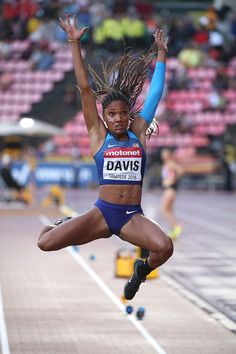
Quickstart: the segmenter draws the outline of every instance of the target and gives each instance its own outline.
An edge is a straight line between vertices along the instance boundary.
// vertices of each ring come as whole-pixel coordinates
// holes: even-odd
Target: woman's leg
[[[173,242],[166,234],[158,224],[152,220],[140,214],[135,214],[127,224],[123,226],[120,233],[120,237],[124,240],[132,244],[140,247],[149,250],[148,264],[153,269],[158,267],[164,263],[170,258],[173,253]]]
[[[51,251],[58,250],[65,247],[73,245],[81,245],[92,241],[101,238],[105,238],[111,236],[111,233],[100,211],[97,207],[94,207],[88,211],[88,212],[77,217],[71,219],[57,226],[52,225],[44,227],[39,237],[38,243],[38,247],[44,251]]]
[[[147,275],[154,269],[158,267],[164,263],[170,258],[173,253],[173,242],[166,234],[157,223],[140,214],[135,214],[132,218],[122,229],[120,235],[121,238],[135,245],[149,250],[149,257],[145,262],[140,259],[136,260],[134,264],[134,272],[132,276],[126,283],[124,291],[124,295],[126,299],[131,300],[135,295],[138,290],[141,283],[145,280]]]
[[[174,204],[176,197],[176,191],[173,189],[166,189],[163,194],[162,201],[162,207],[161,209],[163,214],[166,218],[168,222],[172,229],[174,229],[177,225],[177,221],[175,215],[173,211]]]

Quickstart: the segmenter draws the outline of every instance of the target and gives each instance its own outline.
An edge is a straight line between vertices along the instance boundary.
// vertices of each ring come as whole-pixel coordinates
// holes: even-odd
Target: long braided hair
[[[118,100],[124,101],[129,106],[130,112],[130,121],[134,120],[139,113],[142,105],[142,103],[136,106],[136,102],[138,97],[141,93],[145,81],[148,75],[148,68],[153,59],[155,49],[153,46],[147,53],[135,54],[126,53],[111,65],[108,60],[105,64],[102,63],[102,77],[100,77],[96,71],[89,65],[89,70],[95,84],[94,95],[101,101],[103,112],[108,105],[112,102]],[[158,124],[153,121],[147,130],[147,135],[149,139]]]

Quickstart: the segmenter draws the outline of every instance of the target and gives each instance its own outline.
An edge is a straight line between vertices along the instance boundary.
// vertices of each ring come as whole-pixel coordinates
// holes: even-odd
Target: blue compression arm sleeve
[[[155,68],[151,82],[149,92],[147,97],[144,103],[144,105],[139,115],[150,125],[155,115],[156,110],[162,95],[164,87],[165,79],[165,74],[166,64],[162,62],[157,62]]]

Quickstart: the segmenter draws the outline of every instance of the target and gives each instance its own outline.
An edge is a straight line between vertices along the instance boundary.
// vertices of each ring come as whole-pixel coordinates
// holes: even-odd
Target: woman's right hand
[[[59,26],[67,33],[69,41],[70,40],[75,40],[80,41],[85,32],[90,28],[88,27],[84,27],[81,29],[77,29],[76,24],[76,15],[73,15],[73,22],[71,25],[70,19],[68,14],[66,14],[65,17],[65,19],[59,18]]]
[[[165,51],[167,54],[168,50],[168,45],[167,47],[168,42],[168,38],[164,38],[164,31],[161,29],[159,29],[157,28],[153,36],[154,36],[155,42],[157,49]]]

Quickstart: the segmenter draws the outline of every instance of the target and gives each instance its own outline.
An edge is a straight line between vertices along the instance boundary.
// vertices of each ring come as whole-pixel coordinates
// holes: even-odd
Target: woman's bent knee
[[[173,254],[174,249],[173,242],[170,237],[167,236],[165,249],[164,252],[167,260],[168,259],[169,259]]]
[[[151,251],[159,254],[163,258],[168,259],[172,256],[174,248],[173,246],[173,242],[170,237],[166,236],[165,236],[160,240],[159,238]]]
[[[51,251],[56,250],[55,246],[51,241],[51,237],[49,237],[48,232],[50,232],[50,230],[47,230],[45,233],[45,230],[43,230],[39,237],[37,245],[41,250],[46,252],[47,251]]]
[[[37,246],[43,251],[50,251],[50,249],[47,244],[47,242],[45,242],[44,237],[41,237],[38,241]]]

